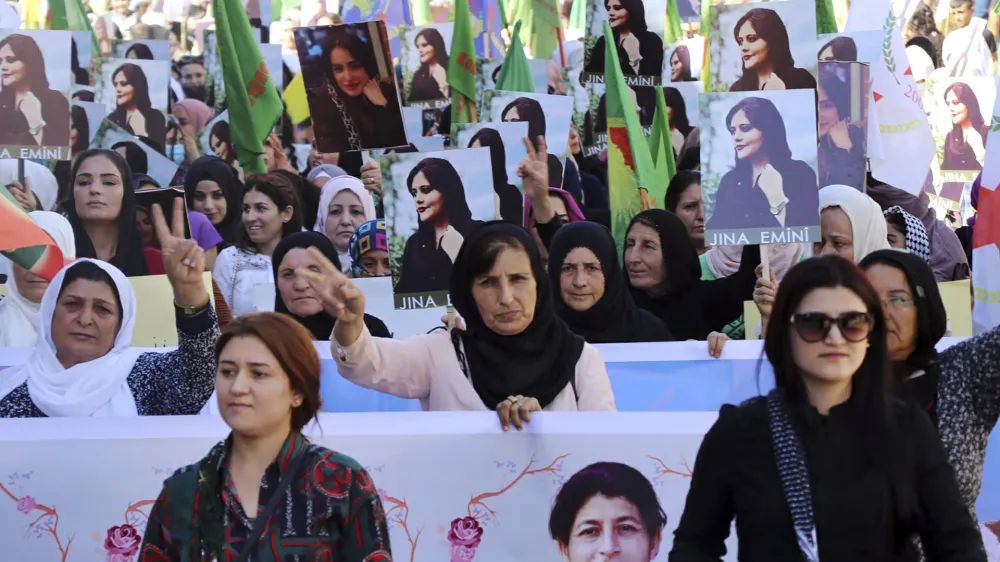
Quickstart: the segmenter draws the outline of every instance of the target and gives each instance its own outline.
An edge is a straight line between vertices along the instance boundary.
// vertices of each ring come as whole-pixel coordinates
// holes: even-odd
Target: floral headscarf
[[[354,278],[376,277],[372,273],[367,271],[360,263],[361,258],[371,250],[389,250],[386,224],[384,219],[377,219],[368,221],[360,225],[351,236],[348,246],[349,254],[352,260],[351,271]]]

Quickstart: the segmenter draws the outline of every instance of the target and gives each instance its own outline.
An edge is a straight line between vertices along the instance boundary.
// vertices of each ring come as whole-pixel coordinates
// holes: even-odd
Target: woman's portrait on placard
[[[457,124],[455,128],[457,141],[455,146],[465,148],[474,148],[485,147],[490,149],[491,155],[496,217],[521,224],[523,220],[524,197],[522,180],[517,174],[519,163],[526,158],[527,153],[522,140],[528,136],[528,124],[523,122],[481,123]]]
[[[152,39],[148,40],[133,40],[119,41],[115,43],[114,52],[116,58],[147,60],[155,60],[170,61],[170,41],[166,39],[159,40]]]
[[[166,142],[166,120],[164,113],[167,107],[169,72],[169,62],[164,61],[137,59],[108,59],[102,67],[102,84],[97,90],[101,97],[98,101],[105,104],[110,113],[107,119],[137,137],[147,137],[163,146]]]
[[[816,88],[817,51],[815,7],[811,0],[789,0],[783,1],[731,6],[712,6],[711,11],[710,57],[711,77],[709,85],[712,91],[754,91]]]
[[[132,173],[147,175],[160,186],[169,186],[178,168],[177,163],[159,152],[141,140],[136,138],[126,131],[108,120],[104,120],[97,128],[91,148],[100,148],[114,150],[127,162]]]
[[[408,143],[396,85],[396,80],[384,21],[363,23],[316,27],[296,28],[295,34],[317,146],[321,153],[334,153],[399,146]]]
[[[439,152],[392,154],[380,157],[383,174],[383,204],[388,228],[396,308],[419,308],[444,305],[449,285],[452,266],[464,240],[479,223],[496,218],[493,181],[482,181],[492,177],[492,161],[489,148],[457,148]]]
[[[701,137],[698,125],[699,116],[698,105],[698,96],[702,89],[702,83],[675,83],[663,88],[664,95],[670,132],[671,144],[678,169],[697,169],[700,161],[700,149]]]
[[[869,68],[867,64],[852,62],[821,62],[819,64],[819,84],[817,89],[819,150],[818,154],[819,176],[819,188],[834,184],[847,185],[863,191],[866,180],[867,134],[867,113],[870,91]]]
[[[810,241],[818,235],[819,219],[815,91],[805,90],[776,91],[776,92],[712,94],[702,96],[700,126],[710,128],[702,140],[703,196],[706,220],[706,244],[751,244]],[[778,240],[774,237],[790,228],[802,239]]]
[[[607,21],[611,29],[621,70],[629,84],[655,85],[660,82],[663,70],[664,52],[663,35],[666,23],[666,0],[597,0],[590,3],[593,9],[591,13],[590,36],[597,39],[593,43],[588,39],[585,43],[588,47],[584,71],[588,76],[588,81],[602,82],[605,69],[606,45],[604,36],[603,23]],[[645,77],[644,81],[636,81],[636,77]]]
[[[665,82],[692,82],[700,80],[702,64],[704,53],[704,41],[699,38],[694,41],[683,42],[675,46],[670,52],[664,72]]]
[[[953,201],[960,201],[966,184],[975,180],[985,162],[987,138],[997,92],[994,77],[959,77],[933,81],[933,91],[923,99],[929,102],[929,115],[940,162],[940,175],[935,182],[941,197]]]
[[[552,187],[562,186],[563,167],[568,149],[570,124],[572,120],[573,104],[567,96],[512,92],[496,90],[487,92],[483,100],[484,110],[480,121],[528,122],[528,135],[533,144],[538,147],[538,137],[544,137],[547,145],[549,168],[549,182]]]
[[[60,160],[69,160],[71,68],[71,33],[64,31],[16,30],[0,30],[0,150],[10,151],[3,158],[42,158]],[[36,149],[45,148],[47,152],[34,156],[21,156],[21,148]]]
[[[817,39],[820,46],[816,54],[819,62],[861,62],[873,65],[881,62],[884,32],[880,30],[846,32],[819,35]]]
[[[454,29],[454,23],[443,23],[411,28],[402,33],[402,53],[400,57],[403,69],[407,105],[417,105],[423,107],[442,107],[450,103],[451,92],[447,76],[449,61],[448,47],[450,46]]]

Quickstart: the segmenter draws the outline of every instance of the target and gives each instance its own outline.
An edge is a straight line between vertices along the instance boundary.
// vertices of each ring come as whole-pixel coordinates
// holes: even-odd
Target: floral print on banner
[[[47,535],[52,537],[60,554],[59,562],[66,562],[73,539],[71,536],[64,544],[60,538],[58,529],[59,515],[56,509],[38,503],[34,497],[25,493],[20,495],[15,493],[22,490],[22,482],[30,481],[33,472],[15,473],[7,475],[6,480],[0,483],[0,496],[5,496],[14,502],[16,511],[29,518],[37,513],[37,517],[29,520],[26,531],[29,536],[39,539]]]

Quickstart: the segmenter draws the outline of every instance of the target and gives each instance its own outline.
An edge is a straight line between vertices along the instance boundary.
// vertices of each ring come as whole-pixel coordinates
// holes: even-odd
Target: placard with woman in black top
[[[603,28],[604,22],[608,22],[611,28],[621,69],[626,81],[630,85],[652,86],[661,83],[664,59],[664,44],[663,37],[666,24],[666,0],[590,0],[590,32],[585,39],[586,57],[584,76],[587,82],[604,83],[606,47]]]
[[[940,196],[955,201],[959,201],[965,183],[974,181],[981,170],[985,161],[987,137],[996,95],[996,85],[993,77],[960,77],[935,81],[933,85],[931,121],[940,160]]]
[[[166,122],[165,113],[167,109],[170,71],[170,62],[166,61],[138,59],[108,59],[103,64],[101,71],[101,83],[95,88],[98,95],[97,101],[104,104],[110,112],[107,119],[132,134],[139,137],[147,137],[164,147],[166,143]]]
[[[527,122],[529,126],[528,135],[537,148],[537,139],[540,135],[545,138],[548,147],[549,181],[551,187],[562,187],[563,169],[568,148],[570,124],[572,120],[573,104],[568,96],[513,92],[494,90],[485,92],[481,112],[480,121]]]
[[[450,104],[451,93],[447,77],[449,62],[448,48],[451,43],[455,23],[442,23],[410,28],[402,33],[401,50],[400,58],[403,70],[406,98],[406,105],[428,108],[439,108]]]

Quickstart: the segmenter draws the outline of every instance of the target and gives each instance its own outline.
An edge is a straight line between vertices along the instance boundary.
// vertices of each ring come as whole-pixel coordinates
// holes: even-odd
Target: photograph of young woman
[[[691,63],[691,54],[688,46],[683,44],[676,47],[669,57],[670,78],[670,82],[686,82],[695,81],[698,79],[693,77]]]
[[[236,154],[231,143],[229,122],[224,120],[219,120],[211,127],[209,135],[209,145],[213,154],[232,166],[236,161]]]
[[[524,195],[518,187],[510,183],[508,172],[508,159],[504,139],[498,131],[493,128],[485,127],[478,130],[468,142],[467,148],[473,148],[486,147],[490,149],[493,177],[493,184],[497,215],[500,218],[520,224],[522,218],[524,202]],[[524,151],[520,150],[519,154],[524,155]]]
[[[125,59],[155,60],[153,54],[150,48],[146,44],[140,43],[134,43],[126,50],[125,55]]]
[[[976,94],[966,82],[954,82],[945,89],[943,99],[947,113],[950,117],[952,126],[945,139],[943,156],[941,170],[981,170],[984,161],[986,140],[989,129],[986,123]]]
[[[407,139],[385,33],[383,24],[375,22],[361,24],[299,29],[296,40],[302,43],[299,52],[303,54],[300,58],[307,77],[315,70],[315,81],[307,79],[307,97],[313,121],[316,144],[322,152],[331,153],[400,146],[407,144]],[[323,44],[319,57],[309,55],[308,43],[313,42]],[[380,74],[379,68],[385,69],[385,75]]]
[[[683,161],[694,161],[694,154],[700,151],[700,129],[690,123],[690,117],[697,117],[696,112],[689,117],[684,97],[677,87],[665,87],[663,88],[671,139],[671,144],[674,150],[675,162],[679,163]]]
[[[659,80],[662,75],[664,50],[661,36],[648,29],[645,6],[642,0],[605,0],[604,5],[615,42],[621,69],[626,78],[630,76],[651,76]],[[597,75],[603,75],[605,70],[605,57],[606,49],[605,38],[601,35],[591,50],[589,60],[585,67],[585,72]],[[665,4],[659,3],[658,12],[665,14]]]
[[[844,36],[834,38],[822,46],[818,52],[818,60],[821,62],[854,62],[858,60],[858,48],[853,38]]]
[[[812,73],[803,68],[797,68],[791,50],[788,30],[776,10],[765,8],[752,8],[739,18],[733,29],[735,44],[724,47],[728,56],[736,46],[743,74],[730,86],[729,91],[753,91],[816,88],[816,80]]]
[[[51,88],[42,51],[34,38],[22,33],[13,33],[0,40],[0,133],[0,145],[65,147],[69,145],[70,117],[70,104],[66,94]],[[66,33],[53,33],[52,41],[65,38],[65,56],[70,52],[70,35]],[[67,73],[65,86],[69,86],[69,60],[67,55],[64,65],[49,65],[63,68]]]
[[[819,177],[819,188],[835,184],[852,186],[860,190],[864,188],[866,177],[866,129],[851,122],[851,87],[841,79],[834,70],[825,65],[837,66],[841,63],[820,63],[820,77],[818,91],[818,124],[819,142],[818,155]]]
[[[819,224],[819,202],[816,171],[804,161],[793,159],[784,118],[770,99],[759,97],[745,97],[730,108],[725,120],[732,141],[734,160],[731,169],[724,174],[714,195],[714,206],[706,202],[706,207],[713,207],[714,211],[706,223],[706,230],[726,230],[815,226]]]
[[[90,141],[90,125],[86,110],[82,107],[74,104],[71,108],[71,118],[70,141],[71,156],[75,156],[88,148]]]
[[[528,136],[537,149],[538,145],[538,137],[546,137],[546,116],[541,105],[537,100],[527,97],[519,97],[505,106],[500,113],[501,121],[506,122],[528,122]],[[549,183],[553,186],[561,186],[563,177],[562,163],[556,156],[550,153],[548,157],[549,171]]]
[[[451,96],[447,78],[447,71],[449,63],[449,59],[444,38],[438,30],[432,27],[427,27],[418,32],[413,42],[419,57],[419,66],[414,73],[408,89],[407,101],[412,102],[417,102],[447,99]]]
[[[149,82],[145,73],[139,65],[132,63],[125,63],[116,68],[111,75],[111,84],[105,87],[112,88],[116,106],[107,119],[135,136],[149,137],[161,145],[166,144],[166,120],[162,112],[152,106]]]

